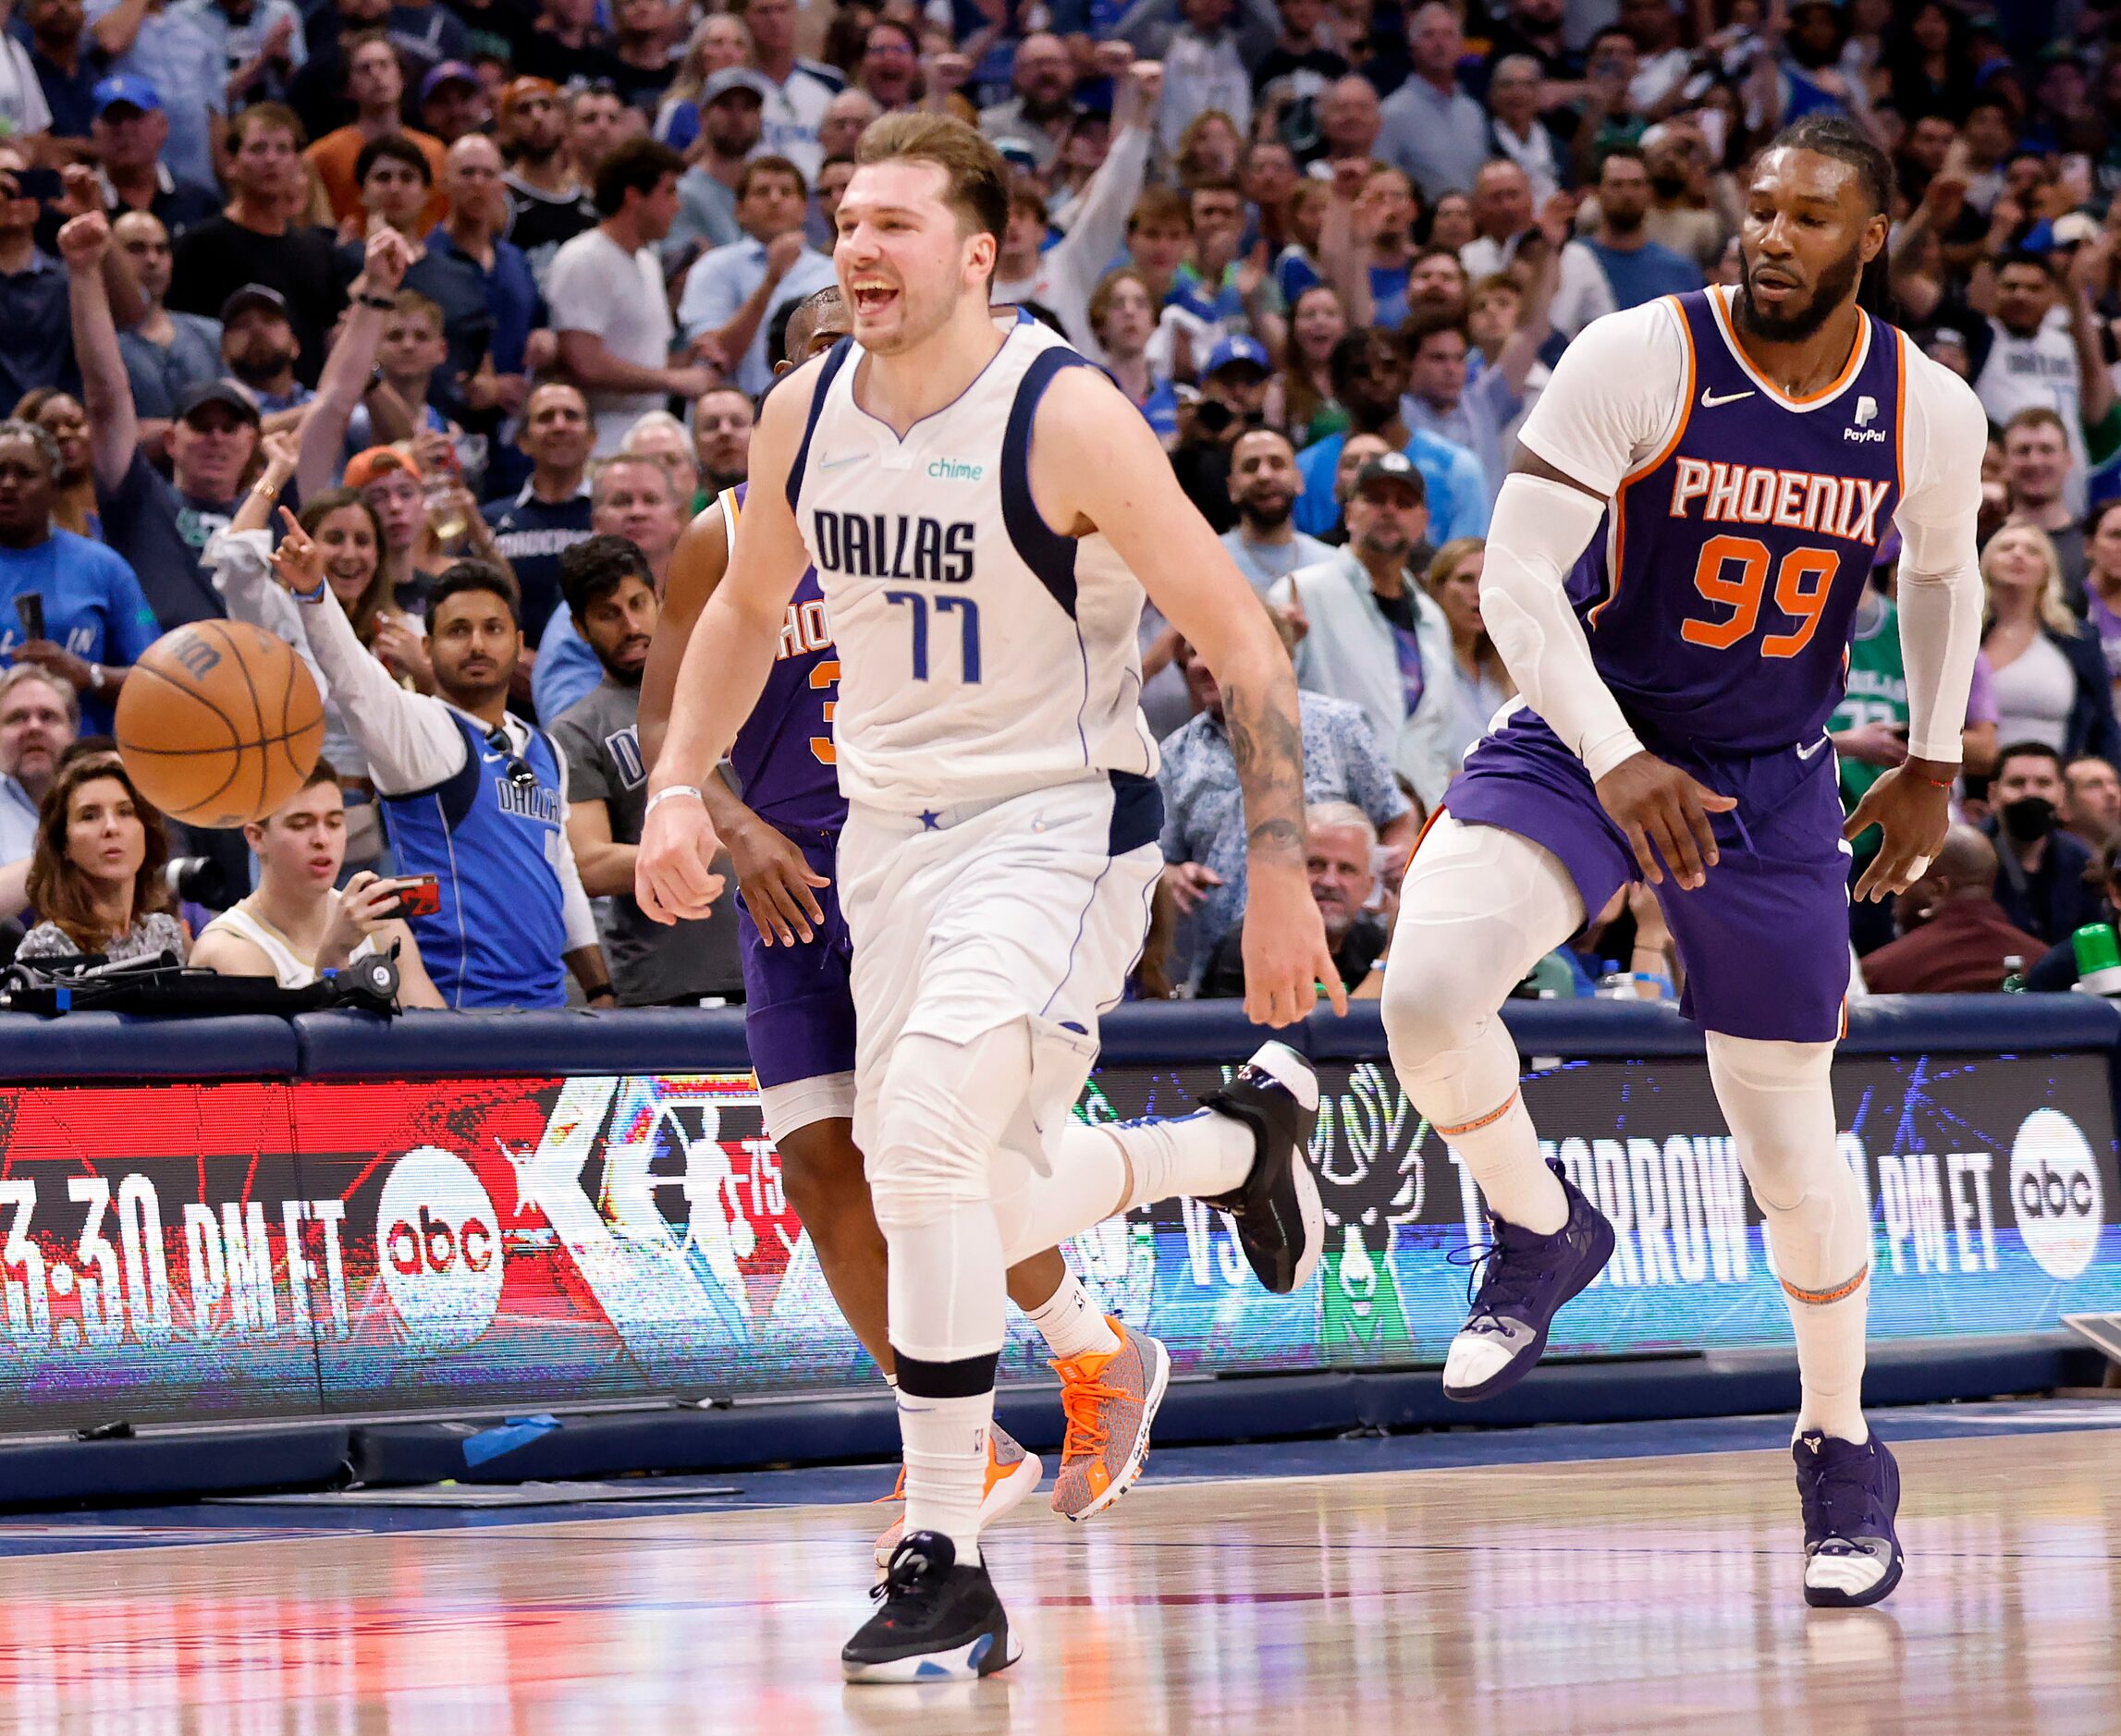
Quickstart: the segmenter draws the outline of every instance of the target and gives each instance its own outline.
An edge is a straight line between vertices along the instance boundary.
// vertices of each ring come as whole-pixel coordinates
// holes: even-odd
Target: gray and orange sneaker
[[[1043,1462],[997,1425],[989,1429],[987,1482],[979,1516],[982,1531],[1010,1512],[1036,1489],[1043,1477]],[[904,1534],[903,1511],[877,1539],[874,1555],[878,1568],[888,1568]],[[894,1491],[882,1501],[903,1503],[905,1478],[902,1465]]]
[[[1086,1520],[1118,1501],[1140,1476],[1149,1449],[1151,1426],[1168,1385],[1171,1363],[1164,1345],[1143,1332],[1128,1330],[1117,1318],[1107,1317],[1121,1344],[1113,1352],[1052,1362],[1061,1380],[1061,1400],[1066,1424],[1062,1458],[1051,1500],[1054,1510],[1075,1522]]]

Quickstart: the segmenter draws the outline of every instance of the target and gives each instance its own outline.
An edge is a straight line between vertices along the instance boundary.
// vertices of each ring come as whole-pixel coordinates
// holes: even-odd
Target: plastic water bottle
[[[2070,937],[2078,972],[2078,988],[2084,992],[2108,996],[2121,996],[2121,944],[2113,926],[2103,923],[2080,926]]]

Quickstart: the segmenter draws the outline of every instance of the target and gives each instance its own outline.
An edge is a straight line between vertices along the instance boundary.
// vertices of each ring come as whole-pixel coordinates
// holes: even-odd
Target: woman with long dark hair
[[[36,844],[26,886],[31,901],[43,919],[23,940],[16,955],[22,960],[62,960],[98,956],[114,962],[150,958],[166,951],[185,957],[190,938],[173,911],[163,875],[169,850],[161,815],[140,796],[116,752],[82,752],[63,764],[41,807]]]

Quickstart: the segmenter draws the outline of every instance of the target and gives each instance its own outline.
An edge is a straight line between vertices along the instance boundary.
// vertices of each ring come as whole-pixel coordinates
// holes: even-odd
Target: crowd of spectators
[[[1371,991],[1416,830],[1513,687],[1480,623],[1481,540],[1522,420],[1563,348],[1593,318],[1664,294],[1733,283],[1747,166],[1780,125],[1821,109],[1845,113],[1892,153],[1900,183],[1880,289],[1916,343],[1970,382],[1992,422],[1980,526],[1989,606],[1951,843],[1897,905],[1856,907],[1850,940],[1872,989],[2066,986],[2073,930],[2112,917],[2121,780],[2121,6],[2094,0],[23,0],[0,13],[0,907],[30,955],[182,952],[298,979],[375,944],[398,947],[412,999],[451,1006],[689,1002],[740,994],[729,914],[676,933],[644,924],[628,895],[644,770],[633,731],[641,666],[676,539],[690,516],[744,476],[751,426],[792,305],[830,282],[834,214],[862,128],[882,113],[925,106],[979,124],[1017,177],[993,293],[1060,329],[1134,402],[1290,645],[1300,679],[1315,887],[1349,986]],[[160,630],[222,614],[260,622],[308,657],[328,701],[325,773],[284,811],[240,834],[192,834],[142,804],[104,740],[130,665]],[[1143,626],[1144,705],[1164,746],[1166,870],[1144,992],[1241,994],[1244,855],[1236,779],[1213,677],[1152,609]],[[1833,738],[1846,801],[1906,754],[1907,713],[1889,539],[1862,605]],[[1678,972],[1653,899],[1620,897],[1535,976],[1539,992],[1670,995]],[[392,926],[401,880],[438,876],[441,911]],[[165,861],[212,863],[178,898]]]

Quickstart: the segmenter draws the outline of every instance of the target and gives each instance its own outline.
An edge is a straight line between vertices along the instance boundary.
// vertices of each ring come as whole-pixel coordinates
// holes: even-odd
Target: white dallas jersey
[[[844,339],[827,359],[788,487],[803,537],[817,570],[841,665],[833,729],[840,790],[850,801],[904,813],[999,798],[1107,774],[1155,775],[1157,746],[1140,710],[1141,674],[1137,641],[1144,589],[1102,533],[1076,539],[1051,531],[1031,499],[1028,467],[1034,411],[1059,370],[1088,363],[1042,324],[1013,320],[1002,347],[961,397],[914,425],[903,440],[853,400],[861,348]]]

